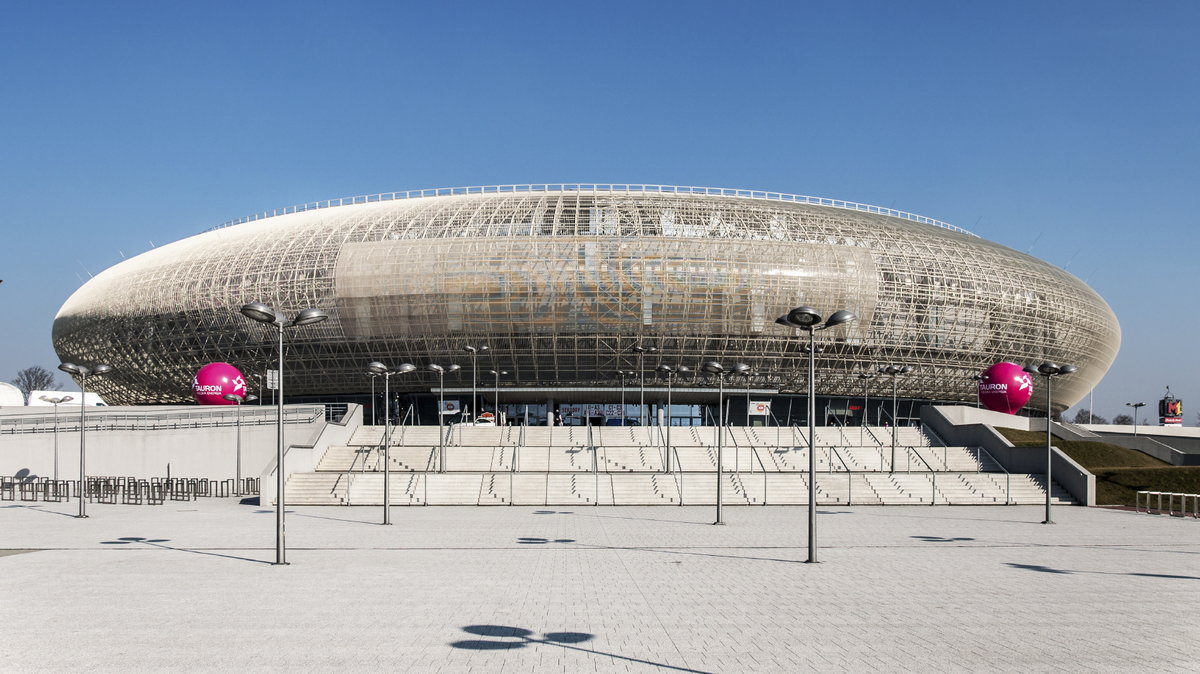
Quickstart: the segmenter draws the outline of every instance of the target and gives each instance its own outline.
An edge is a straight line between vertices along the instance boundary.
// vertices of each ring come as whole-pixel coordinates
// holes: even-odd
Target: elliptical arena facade
[[[69,298],[54,321],[53,344],[63,361],[109,363],[115,370],[91,384],[114,404],[180,403],[189,400],[191,376],[208,361],[227,361],[252,374],[273,366],[275,332],[239,315],[241,305],[258,300],[289,314],[312,306],[327,311],[331,320],[287,331],[286,393],[290,399],[366,396],[373,390],[366,363],[415,363],[418,371],[391,377],[391,388],[429,400],[440,384],[427,363],[463,365],[457,378],[446,377],[444,394],[462,399],[473,383],[468,345],[489,346],[476,360],[481,396],[490,401],[495,383],[504,403],[611,402],[644,384],[647,401],[662,399],[667,382],[654,370],[659,365],[748,364],[754,376],[726,383],[727,392],[753,391],[755,399],[806,391],[806,342],[773,321],[793,307],[808,304],[824,314],[850,309],[859,320],[819,333],[815,385],[819,398],[850,401],[896,395],[910,401],[975,401],[975,375],[995,361],[1072,363],[1080,371],[1055,383],[1055,410],[1072,406],[1100,380],[1116,356],[1120,341],[1119,322],[1103,299],[1080,280],[1052,265],[930,218],[851,202],[758,191],[668,186],[549,184],[413,191],[321,202],[255,216],[143,253],[96,275]],[[676,402],[710,404],[718,397],[715,380],[690,374],[671,380]],[[862,378],[891,363],[914,367],[908,376]],[[507,373],[494,382],[491,369]]]

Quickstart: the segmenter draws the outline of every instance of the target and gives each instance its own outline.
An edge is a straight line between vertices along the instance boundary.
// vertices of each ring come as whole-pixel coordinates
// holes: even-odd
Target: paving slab
[[[726,526],[712,526],[712,507],[395,507],[392,526],[381,526],[381,508],[299,507],[288,510],[288,566],[274,566],[274,509],[223,498],[155,506],[89,505],[89,519],[75,519],[75,504],[0,502],[0,670],[182,671],[382,670],[445,672],[834,671],[1194,671],[1200,653],[1200,521],[1090,508],[1056,507],[1054,525],[1041,525],[1041,507],[838,507],[818,510],[819,564],[807,564],[807,521],[804,507],[726,507]]]

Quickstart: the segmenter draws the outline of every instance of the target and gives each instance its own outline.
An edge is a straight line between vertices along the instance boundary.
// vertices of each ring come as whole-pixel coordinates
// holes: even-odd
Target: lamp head
[[[416,370],[416,366],[410,363],[402,363],[397,367],[397,372],[402,374],[412,372]]]
[[[228,393],[221,396],[226,400],[234,402],[236,404],[241,404],[244,400],[243,396],[230,393]]]
[[[244,402],[251,402],[258,399],[258,396],[253,394],[249,394],[244,397]]]
[[[300,312],[291,322],[291,326],[300,326],[309,325],[321,322],[329,318],[328,314],[319,309],[313,308],[309,308]]]
[[[429,364],[427,367],[428,370],[439,373],[440,374],[444,372],[444,368],[437,364]]]
[[[372,374],[378,375],[386,373],[388,370],[387,366],[380,362],[376,361],[372,361],[367,366],[368,372]]]
[[[463,351],[469,352],[473,354],[477,352],[477,348],[473,346],[469,345],[467,345],[463,347]]]
[[[461,369],[459,365],[455,364],[450,365],[446,367],[446,372],[453,372],[457,371]]]
[[[858,376],[859,379],[864,379],[862,380],[870,379],[874,378],[875,374],[861,373]]]
[[[824,327],[829,328],[856,320],[857,316],[852,312],[845,310],[837,310],[825,322]]]
[[[667,374],[671,374],[675,372],[675,368],[669,365],[663,364],[655,368],[659,371]]]
[[[732,369],[733,374],[746,375],[748,376],[751,372],[751,368],[749,365],[742,363],[736,363]]]
[[[240,309],[240,313],[249,318],[258,322],[275,324],[277,320],[276,312],[270,307],[264,303],[255,301],[247,304]]]
[[[59,403],[63,403],[68,402],[74,400],[74,396],[67,395],[60,398],[59,399]]]
[[[676,368],[677,373],[683,373],[690,372],[690,368],[685,365],[681,365]]]
[[[1037,366],[1037,371],[1044,376],[1052,376],[1059,373],[1059,366],[1056,364],[1048,362],[1044,362]]]
[[[724,370],[720,363],[716,361],[707,361],[702,366],[702,370],[708,373],[720,375],[724,372]]]
[[[1078,370],[1077,366],[1071,365],[1063,365],[1059,367],[1059,374],[1063,374],[1063,375],[1072,373]]]
[[[901,367],[899,371],[900,374],[908,374],[914,371],[915,367],[910,365],[906,365]]]
[[[802,306],[791,309],[787,314],[776,321],[789,326],[807,330],[811,330],[816,324],[820,323],[822,317],[814,308],[806,306]]]
[[[63,362],[58,367],[58,369],[67,373],[73,376],[85,376],[88,372],[87,368],[68,362]]]

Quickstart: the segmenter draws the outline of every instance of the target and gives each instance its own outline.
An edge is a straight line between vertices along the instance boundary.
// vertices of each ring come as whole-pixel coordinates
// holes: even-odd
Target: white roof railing
[[[356,204],[433,197],[479,194],[546,193],[563,192],[697,195],[801,203],[894,217],[939,227],[978,238],[976,234],[945,222],[910,212],[844,200],[759,190],[688,186],[605,183],[536,183],[524,184],[439,188],[404,191],[355,196],[312,202],[266,211],[223,223],[205,231],[211,231],[262,219],[295,213]]]

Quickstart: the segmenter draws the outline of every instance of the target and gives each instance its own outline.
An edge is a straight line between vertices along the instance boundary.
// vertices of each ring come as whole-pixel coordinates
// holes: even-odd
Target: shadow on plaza
[[[1083,574],[1128,576],[1173,579],[1200,580],[1200,577],[1195,576],[1133,572],[1113,572],[1059,569],[1041,565],[1013,563],[1005,563],[1005,565],[1014,568],[1050,574],[1060,574],[1064,575]]]
[[[0,506],[0,508],[23,508],[38,513],[68,517],[75,517],[74,515],[64,512],[59,512],[52,510],[47,510],[41,505],[34,505],[15,504],[11,505]]]
[[[171,541],[167,539],[151,539],[143,537],[123,537],[110,541],[101,541],[101,545],[128,545],[139,544],[162,549],[223,558],[265,564],[271,564],[269,561],[212,552],[164,545]]]
[[[592,640],[595,635],[582,632],[544,632],[539,639],[531,629],[500,625],[469,625],[461,629],[469,634],[487,638],[455,641],[448,644],[454,648],[479,651],[513,650],[540,645],[549,645],[594,655],[683,672],[703,673],[703,671],[580,647],[573,645]]]

